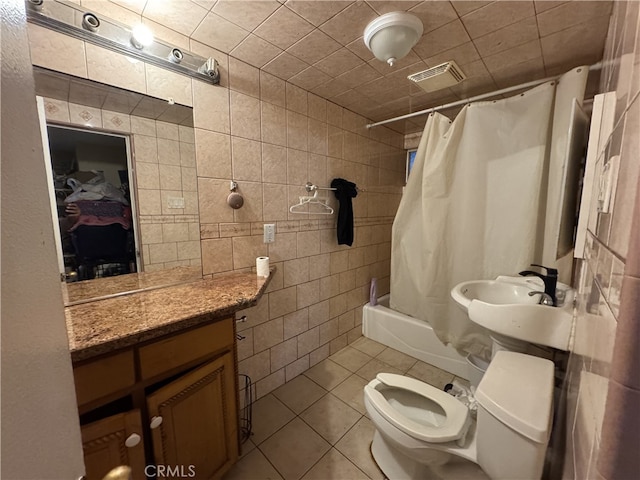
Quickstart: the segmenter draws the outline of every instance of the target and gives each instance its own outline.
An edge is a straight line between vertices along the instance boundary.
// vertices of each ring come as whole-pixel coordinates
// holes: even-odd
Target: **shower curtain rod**
[[[551,81],[556,80],[562,76],[560,74],[542,79],[532,81],[506,88],[449,103],[396,117],[366,125],[367,129],[377,126],[413,117],[420,116],[442,110],[444,110],[480,100],[515,91],[536,86]],[[598,62],[588,67],[590,72],[602,69],[602,62]]]

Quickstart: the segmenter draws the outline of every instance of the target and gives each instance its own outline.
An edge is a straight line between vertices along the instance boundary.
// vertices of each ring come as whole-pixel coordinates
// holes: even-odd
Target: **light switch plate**
[[[273,243],[275,239],[275,224],[264,224],[263,229],[263,235],[264,239],[263,240],[264,243]]]

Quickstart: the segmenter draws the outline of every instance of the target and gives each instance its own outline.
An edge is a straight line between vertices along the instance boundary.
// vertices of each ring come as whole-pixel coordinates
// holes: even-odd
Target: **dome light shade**
[[[395,61],[400,59],[407,55],[423,34],[423,25],[420,19],[415,16],[405,12],[391,12],[377,18],[368,24],[364,32],[364,41],[366,45],[379,60],[387,62],[390,66],[394,65]]]

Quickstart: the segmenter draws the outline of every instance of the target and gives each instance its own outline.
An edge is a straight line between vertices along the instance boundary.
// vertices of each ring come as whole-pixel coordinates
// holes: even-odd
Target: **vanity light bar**
[[[144,45],[132,38],[133,29],[118,22],[95,13],[86,11],[76,4],[62,0],[25,0],[28,21],[32,23],[93,44],[144,62],[212,84],[219,84],[220,76],[217,61],[211,58],[205,58],[155,39],[148,45]]]

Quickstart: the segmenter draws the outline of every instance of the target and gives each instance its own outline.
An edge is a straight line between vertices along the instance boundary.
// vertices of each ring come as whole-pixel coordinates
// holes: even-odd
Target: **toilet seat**
[[[365,387],[365,394],[378,413],[398,429],[416,439],[431,443],[443,443],[461,439],[463,443],[471,421],[468,408],[454,397],[432,386],[418,380],[395,374],[381,373]],[[405,390],[419,395],[437,404],[444,410],[446,417],[444,425],[438,426],[428,426],[412,420],[394,408],[377,388],[382,385],[393,388]]]

